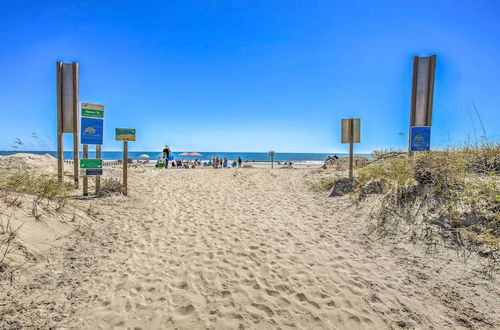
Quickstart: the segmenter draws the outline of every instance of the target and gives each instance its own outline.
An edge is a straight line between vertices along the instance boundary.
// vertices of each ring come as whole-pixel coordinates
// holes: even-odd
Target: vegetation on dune
[[[314,173],[314,179],[308,181],[311,189],[320,192],[330,191],[330,196],[340,196],[350,193],[353,200],[357,203],[369,198],[372,209],[368,226],[371,233],[383,236],[405,234],[414,242],[425,242],[430,249],[435,249],[442,244],[452,248],[460,247],[469,252],[476,252],[482,256],[488,257],[489,267],[497,269],[500,258],[500,143],[475,146],[463,146],[439,151],[419,152],[410,155],[406,152],[394,151],[378,151],[373,153],[373,158],[369,164],[359,167],[355,172],[354,181],[350,180],[340,173],[320,170]]]
[[[0,171],[0,192],[2,192],[4,196],[11,193],[34,195],[36,199],[40,201],[45,199],[50,200],[66,200],[68,196],[69,185],[66,183],[60,183],[55,176],[43,174],[37,174],[26,169],[20,170],[4,170]]]
[[[69,187],[67,184],[59,183],[56,177],[50,175],[36,174],[26,169],[18,170],[5,170],[0,170],[0,206],[3,206],[0,210],[0,272],[5,272],[8,268],[6,262],[6,258],[9,252],[19,247],[15,240],[18,232],[22,225],[14,227],[11,221],[12,213],[8,217],[6,212],[8,208],[20,208],[26,200],[26,195],[32,196],[31,214],[36,221],[40,221],[42,215],[40,208],[44,210],[46,213],[55,211],[60,212],[67,204]]]
[[[496,263],[500,250],[500,145],[494,144],[477,147],[470,146],[442,151],[419,152],[410,156],[400,153],[387,154],[382,152],[374,153],[374,161],[368,166],[362,168],[357,171],[354,186],[354,195],[359,201],[372,194],[379,194],[380,202],[371,214],[370,230],[381,235],[393,234],[398,229],[404,230],[414,240],[423,238],[435,246],[445,238],[445,242],[452,242],[478,252],[484,256],[492,256]]]

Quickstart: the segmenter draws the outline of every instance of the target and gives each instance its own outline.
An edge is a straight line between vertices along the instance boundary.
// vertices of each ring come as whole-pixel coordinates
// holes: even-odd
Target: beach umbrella
[[[186,152],[184,152],[179,155],[181,156],[190,156],[190,153]]]
[[[145,154],[143,154],[138,157],[140,158],[149,158],[149,156]]]
[[[203,156],[201,154],[196,152],[193,152],[188,155],[192,156]]]

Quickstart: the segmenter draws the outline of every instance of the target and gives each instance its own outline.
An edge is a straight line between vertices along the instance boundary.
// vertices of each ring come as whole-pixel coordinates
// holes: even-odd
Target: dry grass
[[[4,170],[0,171],[0,191],[4,193],[15,193],[33,195],[39,200],[47,199],[51,200],[66,199],[68,196],[69,185],[63,183],[59,183],[56,177],[54,176],[40,174],[36,174],[26,169],[20,170]]]
[[[415,153],[410,157],[396,152],[389,155],[377,154],[374,162],[358,171],[355,184],[355,196],[361,200],[372,191],[366,188],[376,185],[379,189],[380,202],[372,214],[371,230],[381,235],[386,235],[404,231],[414,240],[425,241],[434,246],[440,242],[465,247],[484,256],[490,256],[497,261],[500,253],[500,183],[498,175],[500,171],[500,144],[475,147],[466,147],[437,151]]]
[[[123,186],[120,180],[120,179],[115,178],[112,177],[108,178],[104,178],[101,183],[100,195],[104,195],[121,194]]]
[[[333,176],[323,176],[317,180],[310,182],[309,183],[310,186],[312,190],[320,192],[330,191],[331,190],[338,179],[337,177]]]

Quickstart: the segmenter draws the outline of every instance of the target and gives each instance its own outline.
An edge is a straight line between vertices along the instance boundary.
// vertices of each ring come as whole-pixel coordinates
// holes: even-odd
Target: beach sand
[[[0,281],[0,327],[20,326],[33,327],[163,329],[383,329],[398,328],[441,329],[499,327],[500,294],[497,280],[480,277],[475,272],[474,257],[466,264],[451,250],[435,255],[426,254],[421,247],[404,242],[377,240],[367,235],[366,221],[371,205],[354,206],[349,197],[329,198],[328,194],[312,191],[308,182],[323,174],[317,169],[156,169],[149,166],[137,166],[129,170],[129,196],[114,195],[96,198],[75,198],[71,202],[80,214],[77,226],[67,220],[69,213],[56,217],[46,215],[44,222],[49,226],[65,225],[50,247],[36,247],[39,258],[35,261],[26,262],[24,268],[16,272],[13,286],[3,277]],[[119,168],[106,169],[108,176],[120,176]],[[28,222],[21,230],[33,230]],[[73,228],[68,235],[67,225]]]

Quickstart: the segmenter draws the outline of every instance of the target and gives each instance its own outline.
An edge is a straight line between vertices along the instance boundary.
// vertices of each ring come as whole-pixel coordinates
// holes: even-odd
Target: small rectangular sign
[[[358,118],[354,118],[350,119],[342,119],[341,126],[342,130],[341,131],[341,143],[359,143],[360,141],[360,119]]]
[[[116,140],[119,141],[136,141],[136,129],[124,128],[116,128],[115,130]]]
[[[274,157],[275,156],[275,152],[273,151],[271,151],[267,154],[271,157]]]
[[[99,104],[83,103],[81,105],[81,116],[84,117],[99,118],[103,119],[104,115],[104,106]]]
[[[82,172],[83,172],[82,175],[87,176],[99,176],[103,174],[103,170],[101,169],[83,169]]]
[[[102,159],[80,159],[80,168],[83,169],[102,169],[103,163]]]
[[[104,115],[104,111],[103,110],[99,110],[93,109],[82,108],[81,115],[83,117],[98,118],[103,119]]]
[[[81,120],[81,144],[85,144],[102,145],[103,143],[103,119],[82,117]]]
[[[410,151],[430,151],[430,138],[431,126],[411,126],[410,147]]]

